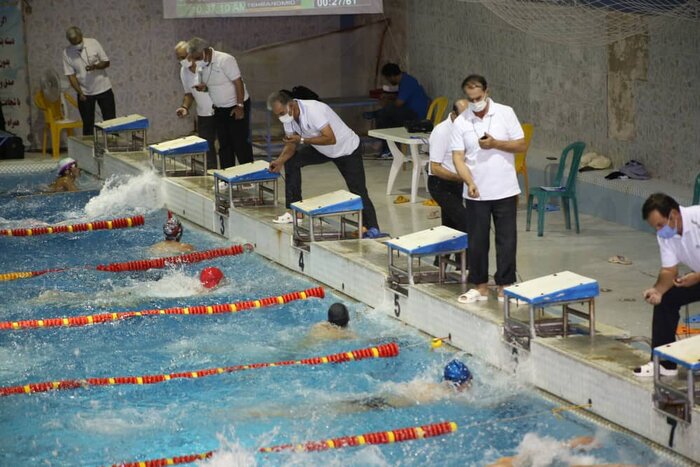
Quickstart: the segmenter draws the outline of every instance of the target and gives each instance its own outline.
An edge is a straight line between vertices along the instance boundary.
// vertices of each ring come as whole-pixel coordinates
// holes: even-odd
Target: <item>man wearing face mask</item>
[[[249,140],[250,97],[244,84],[236,59],[232,55],[214,50],[203,38],[193,38],[188,43],[188,60],[196,64],[196,71],[200,81],[194,88],[198,91],[208,93],[214,107],[214,119],[216,126],[216,133],[220,143],[219,154],[222,168],[227,168],[235,165],[237,158],[239,164],[253,162],[252,146]]]
[[[116,118],[115,101],[110,81],[105,70],[110,66],[110,62],[100,43],[96,40],[91,38],[84,38],[79,28],[72,26],[66,30],[66,39],[72,44],[64,49],[63,54],[64,74],[68,77],[71,87],[76,91],[79,111],[83,124],[83,135],[93,135],[94,125],[95,103],[99,105],[103,120]]]
[[[189,115],[192,104],[196,103],[197,119],[197,132],[200,137],[207,140],[209,148],[207,154],[207,167],[211,169],[220,168],[217,157],[215,144],[216,136],[216,127],[214,119],[214,112],[212,100],[207,92],[198,91],[195,86],[199,83],[199,77],[196,69],[196,65],[187,59],[188,51],[187,53],[188,43],[185,41],[180,41],[175,47],[176,57],[181,65],[180,70],[180,78],[185,92],[181,106],[177,108],[176,115],[181,118],[185,117]]]
[[[661,268],[654,286],[644,291],[644,297],[648,304],[654,305],[652,327],[652,348],[675,342],[676,330],[680,316],[679,312],[681,307],[687,304],[700,301],[700,205],[685,207],[680,206],[672,197],[662,193],[654,193],[646,200],[642,208],[643,219],[656,231],[661,257]],[[676,364],[669,361],[661,361],[660,373],[664,376],[674,376],[678,373]],[[634,370],[635,375],[641,377],[653,377],[653,363],[650,362]],[[678,266],[681,262],[687,265],[693,272],[680,276]]]
[[[469,301],[487,300],[488,284],[490,236],[490,225],[493,218],[495,234],[497,267],[494,276],[498,289],[499,302],[503,300],[503,288],[516,282],[516,258],[517,242],[516,219],[517,197],[520,193],[514,162],[514,153],[525,152],[527,148],[522,128],[512,108],[495,102],[489,98],[486,79],[479,75],[470,75],[461,84],[469,102],[469,109],[455,120],[451,141],[451,147],[454,165],[465,184],[463,195],[465,199],[467,232],[469,237],[469,282],[477,286],[466,294]]]
[[[283,140],[285,144],[281,154],[270,163],[270,170],[278,174],[284,166],[285,172],[285,185],[286,205],[288,209],[292,203],[302,200],[301,167],[333,161],[345,180],[348,190],[362,198],[364,233],[366,237],[375,238],[380,235],[375,209],[367,191],[359,136],[348,127],[328,105],[319,101],[294,99],[286,92],[275,92],[268,97],[267,107],[284,125],[285,136]],[[287,212],[272,222],[279,223],[291,223],[293,219],[291,213]]]

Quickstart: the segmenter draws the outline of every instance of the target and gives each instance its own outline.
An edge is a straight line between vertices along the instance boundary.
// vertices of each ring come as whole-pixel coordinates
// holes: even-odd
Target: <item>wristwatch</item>
[[[304,144],[304,138],[302,137],[300,137],[300,144]]]
[[[236,107],[244,107],[244,105],[240,103],[235,104]]]

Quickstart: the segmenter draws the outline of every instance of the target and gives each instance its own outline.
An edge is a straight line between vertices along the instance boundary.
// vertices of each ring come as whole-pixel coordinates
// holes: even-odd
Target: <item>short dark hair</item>
[[[381,74],[385,77],[389,77],[399,75],[401,74],[401,71],[400,66],[394,63],[387,63],[382,67],[381,72]]]
[[[647,198],[642,208],[642,215],[644,220],[646,221],[652,212],[656,210],[664,217],[668,218],[672,209],[679,210],[679,205],[677,201],[668,195],[663,193],[654,193]]]
[[[487,82],[485,78],[483,76],[475,74],[474,74],[467,76],[463,81],[461,87],[463,90],[468,84],[473,83],[478,83],[485,91],[488,87]]]

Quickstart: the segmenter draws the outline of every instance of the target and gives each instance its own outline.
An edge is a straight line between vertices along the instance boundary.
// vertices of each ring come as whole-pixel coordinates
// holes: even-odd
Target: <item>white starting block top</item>
[[[359,211],[363,209],[363,205],[361,197],[344,190],[343,189],[290,204],[292,209],[303,213],[310,216],[327,215],[350,211]]]
[[[515,298],[531,305],[536,305],[583,299],[589,299],[599,295],[599,286],[597,281],[568,271],[564,271],[550,275],[513,285],[504,289],[504,294],[509,297]]]
[[[103,121],[95,124],[96,127],[100,128],[109,133],[113,132],[131,130],[141,130],[149,128],[149,123],[147,118],[138,114],[132,114],[130,115]]]
[[[683,339],[670,344],[657,347],[653,350],[654,355],[658,355],[662,359],[669,360],[674,362],[689,370],[694,371],[700,370],[700,336],[694,336],[694,337]]]
[[[215,170],[209,171],[215,178],[231,183],[246,183],[258,181],[273,180],[277,179],[281,174],[269,172],[269,163],[264,161],[256,161],[254,162],[242,164],[222,170]]]
[[[442,252],[446,252],[466,249],[468,246],[467,234],[463,232],[444,226],[439,226],[433,228],[405,235],[391,239],[385,242],[388,247],[413,255],[424,254],[438,254]]]
[[[188,136],[151,145],[149,145],[149,149],[153,152],[165,156],[170,156],[187,155],[197,153],[203,153],[208,151],[208,142],[204,139],[197,136]]]

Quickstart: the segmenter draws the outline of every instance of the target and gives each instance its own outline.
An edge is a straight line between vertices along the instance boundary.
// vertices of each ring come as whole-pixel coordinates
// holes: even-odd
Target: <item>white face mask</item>
[[[201,60],[197,60],[195,63],[197,67],[197,69],[201,69],[206,67],[210,64],[208,62],[203,59]]]
[[[180,59],[180,63],[182,67],[184,67],[188,68],[191,66],[191,62],[186,58],[185,58],[181,60]]]
[[[481,112],[486,108],[488,100],[488,98],[484,98],[482,101],[476,102],[477,103],[471,102],[469,103],[469,107],[471,111],[476,113]]]
[[[84,42],[82,41],[79,43],[72,46],[78,51],[81,52],[83,50],[84,46]]]
[[[283,115],[278,117],[281,123],[286,124],[291,123],[294,119],[295,118],[291,115],[287,114]]]

